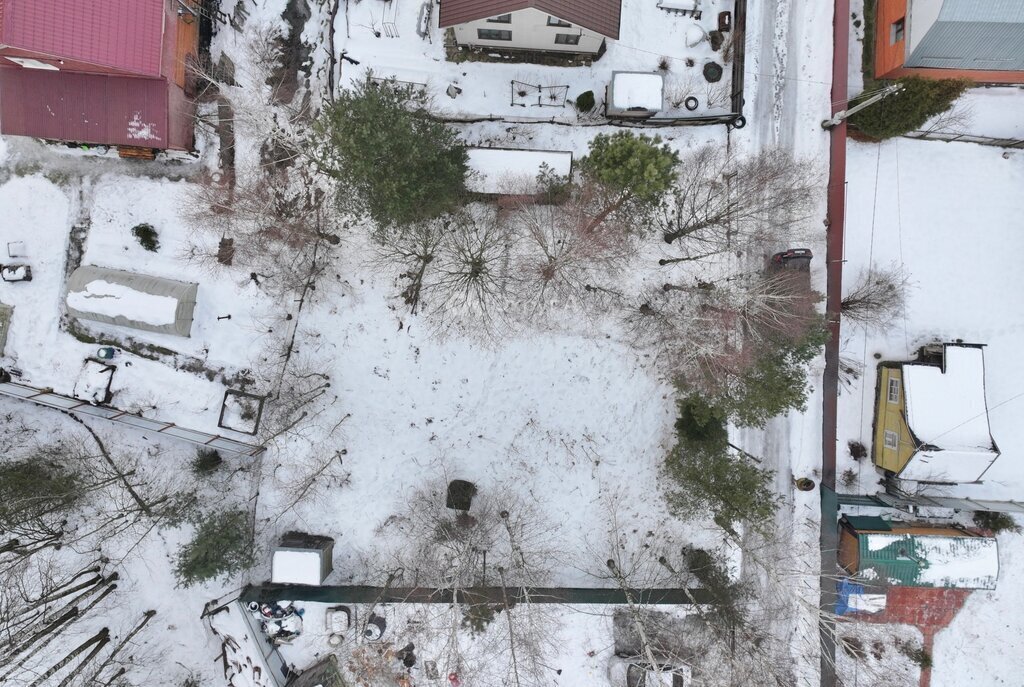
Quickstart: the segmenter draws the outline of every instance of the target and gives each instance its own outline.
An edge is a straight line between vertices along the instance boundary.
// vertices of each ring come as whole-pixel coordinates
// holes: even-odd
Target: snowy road
[[[823,180],[827,174],[829,155],[829,136],[819,124],[831,111],[833,6],[831,2],[795,2],[791,0],[771,0],[749,3],[746,76],[746,115],[749,125],[737,139],[746,148],[756,150],[778,146],[821,166]],[[820,675],[817,604],[819,593],[819,491],[806,493],[793,491],[793,477],[819,477],[822,463],[821,448],[822,412],[821,389],[822,363],[815,363],[811,376],[812,391],[805,411],[773,420],[764,431],[744,430],[736,439],[747,450],[762,457],[765,466],[775,470],[777,489],[786,496],[777,524],[781,534],[774,546],[788,549],[794,573],[773,582],[785,587],[792,605],[788,605],[787,618],[779,620],[776,632],[788,632],[797,685],[817,685]],[[826,189],[823,183],[818,209],[808,218],[806,228],[816,237],[810,246],[816,255],[825,256],[825,233],[822,221],[826,215]],[[825,260],[814,261],[812,278],[816,289],[825,292]],[[771,579],[766,590],[771,592]]]

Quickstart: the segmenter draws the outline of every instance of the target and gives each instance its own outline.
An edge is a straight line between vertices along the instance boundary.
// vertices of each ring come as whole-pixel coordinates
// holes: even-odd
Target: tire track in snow
[[[789,4],[789,0],[778,0],[775,6],[772,72],[772,90],[771,133],[770,142],[775,145],[779,145],[783,143],[781,139],[782,125],[788,108],[785,96],[786,92],[789,63],[789,47],[787,43],[790,33],[790,25],[791,16]],[[790,134],[789,139],[792,144],[792,126],[786,128]]]

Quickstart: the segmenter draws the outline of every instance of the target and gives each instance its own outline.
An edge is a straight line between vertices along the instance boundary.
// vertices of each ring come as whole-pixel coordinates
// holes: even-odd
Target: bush
[[[613,134],[598,134],[590,143],[589,154],[580,161],[580,167],[585,177],[600,184],[617,197],[620,205],[627,200],[646,202],[655,202],[669,189],[675,178],[675,167],[679,160],[677,155],[658,136],[652,137],[627,131],[620,131]]]
[[[973,513],[973,521],[976,526],[983,529],[988,530],[995,534],[1002,532],[1006,532],[1021,533],[1021,528],[1010,514],[990,511],[981,511]]]
[[[919,77],[907,77],[899,80],[904,89],[856,113],[849,118],[850,124],[866,135],[879,140],[901,135],[919,129],[930,119],[950,109],[955,101],[973,83],[965,79],[927,79]]]
[[[922,647],[918,647],[914,646],[908,642],[897,641],[897,649],[914,663],[924,670],[933,667],[932,657],[929,651]]]
[[[587,91],[578,95],[575,100],[575,106],[578,111],[582,113],[587,113],[594,109],[596,103],[594,93],[593,91]]]
[[[727,437],[724,415],[720,409],[710,405],[701,398],[695,395],[691,395],[677,402],[679,416],[675,424],[676,432],[692,441],[724,443]]]
[[[481,604],[471,604],[465,608],[461,622],[462,627],[469,629],[473,635],[478,635],[486,631],[488,625],[494,620],[496,612],[501,612],[502,607],[498,605]]]
[[[712,616],[725,626],[732,627],[743,625],[745,618],[744,602],[748,595],[746,590],[739,584],[732,581],[725,567],[708,550],[697,548],[686,548],[684,553],[688,569],[698,581],[702,588],[710,592],[712,599],[710,606]]]
[[[866,457],[868,453],[866,447],[862,442],[855,440],[848,441],[848,449],[851,457],[858,461]]]
[[[189,586],[225,575],[232,575],[251,566],[254,561],[248,512],[242,510],[214,512],[199,522],[192,539],[179,550],[175,571],[179,584]]]
[[[0,464],[0,522],[9,526],[15,522],[22,522],[53,512],[63,512],[71,508],[82,495],[78,474],[59,463],[49,461],[39,456],[33,456],[26,460],[4,464]]]
[[[156,252],[160,245],[157,232],[153,226],[147,223],[134,226],[131,230],[132,235],[136,238],[141,246],[147,251]]]
[[[309,153],[321,169],[338,181],[338,202],[345,210],[370,216],[379,226],[404,225],[437,217],[458,207],[466,193],[467,151],[456,130],[431,116],[426,108],[427,100],[421,91],[401,87],[393,79],[380,85],[372,82],[369,75],[366,80],[340,93],[336,101],[327,106],[314,126],[315,136]]]
[[[673,512],[684,517],[710,512],[715,522],[727,531],[733,532],[732,523],[738,521],[747,522],[757,527],[773,519],[779,499],[772,487],[773,472],[759,468],[744,457],[730,454],[724,411],[690,395],[677,403],[680,415],[676,423],[677,442],[665,461],[665,472],[673,485],[668,494],[668,505]]]
[[[546,163],[542,163],[536,179],[537,183],[538,194],[544,198],[544,202],[551,204],[562,204],[569,199],[572,188],[571,179],[567,176],[559,175]]]
[[[199,448],[194,459],[192,461],[192,469],[195,474],[200,475],[207,475],[216,471],[222,465],[223,460],[218,451],[205,448]]]
[[[718,401],[731,419],[741,426],[762,427],[772,418],[792,410],[805,411],[808,387],[807,381],[808,371],[807,364],[816,357],[828,338],[828,330],[823,326],[815,326],[808,331],[803,338],[795,342],[781,341],[766,345],[754,364],[741,374],[736,384],[730,386]]]

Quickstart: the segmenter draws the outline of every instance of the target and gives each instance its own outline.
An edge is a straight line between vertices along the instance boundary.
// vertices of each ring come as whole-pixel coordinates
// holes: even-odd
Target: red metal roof
[[[46,54],[58,58],[76,60],[144,76],[159,76],[161,72],[161,58],[165,0],[0,0],[0,44]]]
[[[439,19],[439,24],[442,28],[487,18],[528,8],[533,8],[614,39],[618,39],[621,9],[621,0],[441,0]]]
[[[4,67],[0,67],[0,133],[104,145],[125,145],[168,148],[169,86],[164,79],[143,78]]]

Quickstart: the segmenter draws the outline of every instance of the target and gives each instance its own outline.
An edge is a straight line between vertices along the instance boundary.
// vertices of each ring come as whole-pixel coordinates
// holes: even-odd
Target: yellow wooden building
[[[978,482],[1000,453],[990,433],[985,393],[983,345],[955,343],[924,350],[917,360],[910,362],[885,362],[880,364],[877,382],[872,454],[875,464],[899,478],[934,483]]]

